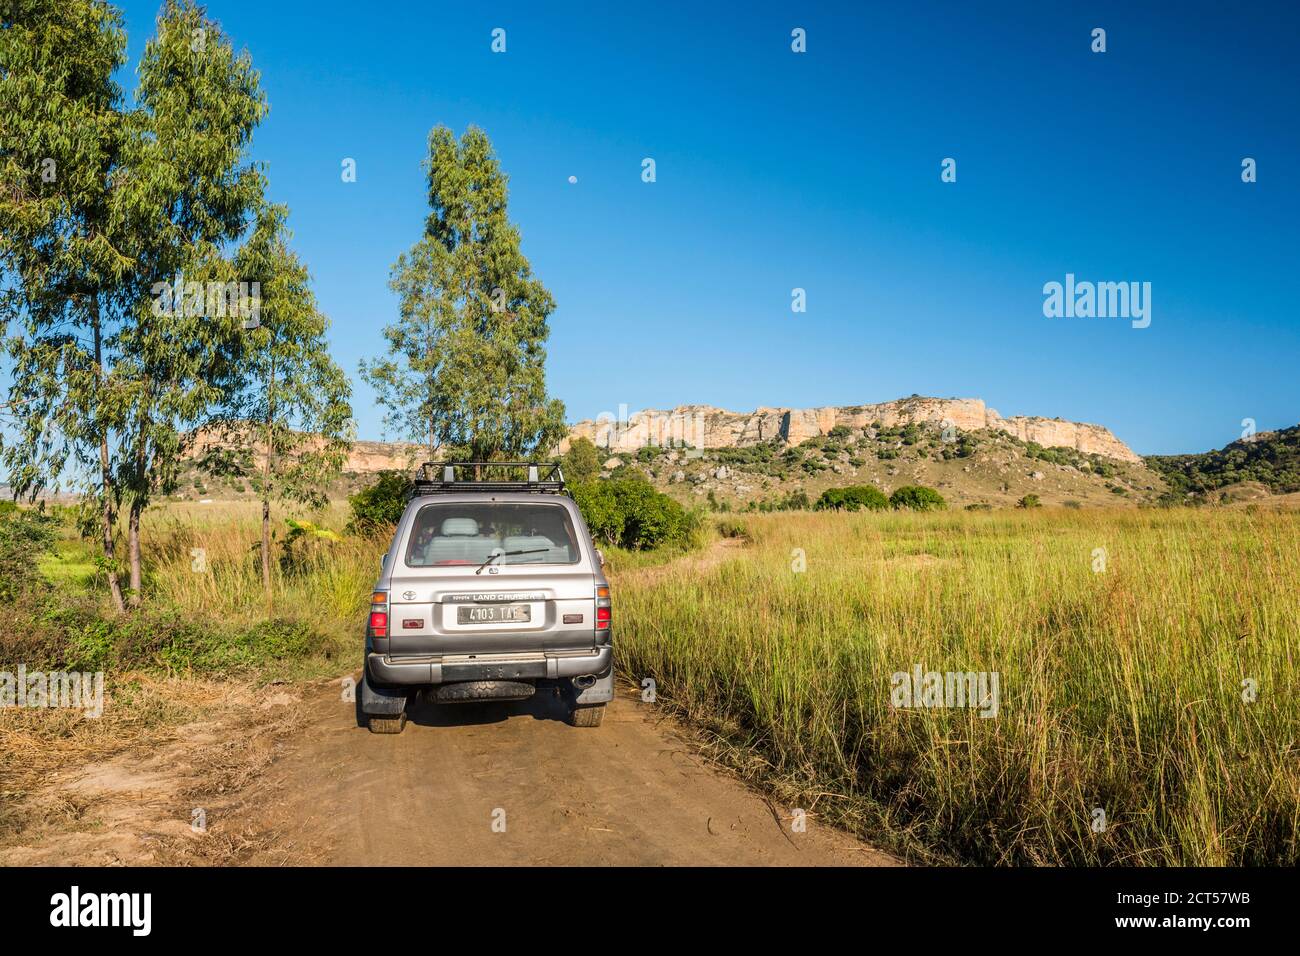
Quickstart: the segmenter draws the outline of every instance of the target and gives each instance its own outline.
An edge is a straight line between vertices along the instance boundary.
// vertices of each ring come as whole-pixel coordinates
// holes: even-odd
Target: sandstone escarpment
[[[352,443],[342,470],[346,473],[368,474],[387,470],[410,471],[429,457],[426,446],[411,443],[356,440]],[[190,458],[198,459],[211,452],[225,448],[244,448],[258,464],[265,452],[265,443],[259,439],[257,428],[249,429],[243,439],[214,430],[201,430],[193,436],[188,452]],[[323,442],[317,438],[308,438],[303,446],[303,450],[318,451]]]
[[[1103,426],[1030,416],[1003,418],[980,399],[946,399],[915,397],[877,404],[799,409],[761,407],[750,413],[738,413],[706,405],[687,405],[668,410],[643,410],[619,419],[611,415],[576,423],[559,449],[563,452],[572,438],[586,437],[599,447],[624,453],[648,445],[684,444],[698,448],[738,447],[775,439],[792,445],[829,432],[838,425],[862,430],[878,423],[885,427],[915,423],[927,423],[963,431],[997,429],[1046,447],[1067,447],[1085,454],[1097,454],[1136,464],[1142,459]]]

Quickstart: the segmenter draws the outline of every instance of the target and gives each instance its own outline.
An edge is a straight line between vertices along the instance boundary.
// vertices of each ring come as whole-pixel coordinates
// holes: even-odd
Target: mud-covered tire
[[[407,714],[403,712],[395,717],[387,717],[372,715],[367,716],[367,726],[370,732],[376,734],[396,734],[401,733],[407,723]]]
[[[570,712],[569,723],[576,727],[599,727],[603,720],[606,704],[574,706]]]

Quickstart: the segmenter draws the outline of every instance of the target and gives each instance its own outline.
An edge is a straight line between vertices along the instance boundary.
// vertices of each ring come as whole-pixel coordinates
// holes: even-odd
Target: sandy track
[[[611,704],[602,728],[574,728],[564,723],[562,707],[548,695],[514,704],[414,707],[412,721],[401,736],[373,735],[357,725],[352,705],[341,701],[337,686],[314,690],[304,702],[309,719],[287,755],[268,773],[261,825],[276,831],[276,861],[284,861],[283,849],[290,845],[289,861],[361,865],[890,865],[896,861],[840,832],[820,827],[810,816],[806,833],[791,832],[789,810],[777,810],[734,778],[706,765],[653,707],[628,692]],[[506,832],[494,832],[493,822],[503,810]]]

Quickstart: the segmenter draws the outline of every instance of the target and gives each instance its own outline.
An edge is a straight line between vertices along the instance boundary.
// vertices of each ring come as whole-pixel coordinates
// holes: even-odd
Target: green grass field
[[[1232,510],[1043,510],[982,513],[788,513],[725,519],[724,536],[692,554],[611,553],[619,670],[635,683],[653,677],[660,701],[701,729],[714,754],[814,814],[918,860],[995,864],[1296,864],[1300,816],[1300,640],[1300,512]],[[259,530],[256,505],[171,505],[150,514],[145,530],[151,602],[193,622],[255,630],[203,653],[221,665],[300,639],[297,631],[257,632],[266,619],[297,621],[327,644],[324,668],[359,661],[362,622],[384,541],[348,537],[311,548],[292,566],[276,569],[273,598],[263,594],[256,557]],[[891,699],[891,674],[921,670],[997,673],[999,698],[996,717],[971,708],[896,707]],[[91,546],[66,539],[44,567],[61,586],[94,582]],[[337,506],[313,519],[340,530],[346,513]]]
[[[895,515],[822,513],[748,518],[752,546],[714,565],[689,563],[615,583],[620,666],[635,681],[653,677],[660,698],[709,731],[720,755],[827,817],[920,858],[995,864],[1295,864],[1300,813],[1300,640],[1300,514],[1232,510],[1044,511],[1033,513]],[[1001,704],[994,718],[973,710],[892,707],[891,675],[918,665],[926,671],[998,672]],[[794,571],[801,550],[807,570]]]

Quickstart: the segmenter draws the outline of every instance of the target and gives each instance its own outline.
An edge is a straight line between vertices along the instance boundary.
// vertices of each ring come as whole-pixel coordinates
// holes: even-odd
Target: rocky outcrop
[[[426,446],[406,443],[396,443],[372,441],[354,441],[343,470],[347,472],[370,473],[388,470],[410,471],[429,458]]]
[[[647,445],[686,445],[698,448],[737,447],[775,439],[792,445],[828,432],[841,425],[856,429],[914,423],[928,423],[967,432],[991,427],[1046,447],[1067,447],[1086,454],[1097,454],[1136,464],[1142,459],[1103,426],[1055,419],[1022,416],[1003,418],[980,399],[946,399],[914,397],[877,404],[796,409],[763,407],[749,413],[737,413],[706,405],[687,405],[668,410],[646,410],[629,415],[623,420],[607,417],[575,423],[559,450],[566,450],[569,440],[582,436],[613,452],[630,452]]]
[[[356,440],[352,444],[342,471],[346,473],[369,474],[387,470],[409,472],[428,459],[426,446],[411,443]],[[223,448],[247,448],[255,461],[259,461],[265,450],[265,444],[256,438],[256,429],[250,429],[248,433],[254,438],[242,441],[214,430],[200,430],[192,436],[187,452],[189,458],[199,458],[212,451]],[[315,450],[321,446],[320,439],[311,438],[304,445],[304,450]]]

